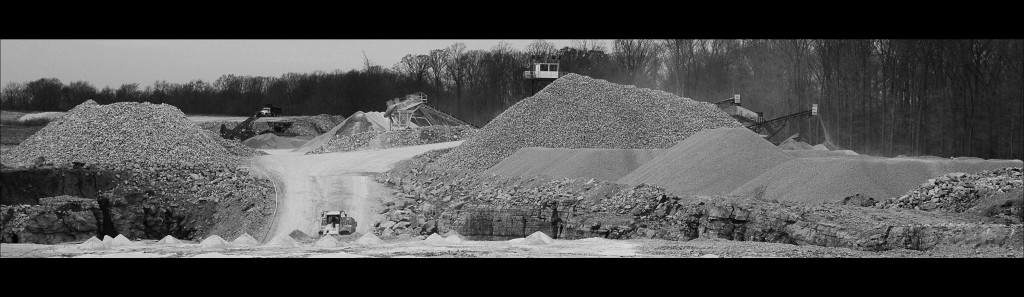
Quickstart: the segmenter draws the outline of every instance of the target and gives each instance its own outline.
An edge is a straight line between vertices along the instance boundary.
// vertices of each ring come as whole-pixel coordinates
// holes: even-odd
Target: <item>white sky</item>
[[[406,54],[427,54],[430,50],[445,48],[456,42],[464,42],[468,49],[490,49],[502,40],[473,39],[469,40],[436,39],[422,40],[167,40],[18,40],[2,39],[0,43],[0,83],[18,82],[22,83],[43,78],[58,78],[65,84],[83,79],[101,90],[104,86],[116,88],[125,83],[137,83],[142,87],[151,85],[158,80],[165,80],[171,83],[181,83],[198,79],[212,82],[222,75],[229,74],[244,76],[280,76],[288,72],[307,73],[319,70],[325,71],[361,69],[363,65],[363,51],[372,63],[390,68]],[[512,39],[507,41],[515,48],[522,50],[534,40]],[[571,40],[545,40],[555,44],[557,48],[571,45]]]

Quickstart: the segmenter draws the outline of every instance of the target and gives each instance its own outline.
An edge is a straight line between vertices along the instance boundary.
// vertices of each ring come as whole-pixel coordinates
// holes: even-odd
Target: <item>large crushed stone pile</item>
[[[902,195],[916,188],[929,179],[952,172],[975,172],[1010,167],[1021,167],[1021,160],[955,160],[939,158],[886,158],[866,156],[847,156],[845,157],[819,157],[795,158],[772,168],[734,190],[730,195],[751,197],[758,196],[761,191],[763,199],[773,199],[819,203],[824,202],[838,202],[847,197],[859,194],[880,199],[886,199]]]
[[[616,180],[628,174],[661,154],[664,150],[652,149],[605,149],[591,148],[575,149],[553,148],[522,148],[483,173],[490,174],[497,174],[507,176],[528,176],[541,175],[556,178],[595,178],[605,180]]]
[[[923,210],[939,210],[949,212],[964,212],[977,205],[979,201],[987,195],[1003,193],[1024,187],[1024,176],[1020,167],[1014,168],[1010,167],[971,173],[956,172],[947,174],[928,180],[915,189],[911,190],[904,195],[883,201],[879,207],[886,208],[905,208]]]
[[[229,164],[239,162],[224,147],[206,134],[194,123],[188,120],[180,110],[172,105],[129,102],[100,105],[90,100],[75,107],[63,116],[52,122],[11,151],[11,161],[18,164],[30,164],[39,157],[55,164],[65,164],[73,162],[108,165],[137,164]]]
[[[629,185],[634,185],[642,183],[657,185],[677,195],[722,195],[727,194],[766,171],[793,158],[782,153],[780,149],[747,128],[719,128],[698,132],[668,149],[662,154],[621,178],[618,182]]]
[[[535,95],[520,101],[487,124],[478,134],[438,161],[442,169],[460,169],[483,170],[493,166],[522,147],[645,149],[667,148],[700,130],[724,127],[743,127],[740,123],[714,105],[679,97],[667,92],[611,83],[607,81],[574,74],[568,74],[553,82]]]
[[[312,123],[313,128],[320,134],[325,133],[344,121],[346,119],[344,116],[338,115],[321,114],[315,116],[309,117],[307,120]]]

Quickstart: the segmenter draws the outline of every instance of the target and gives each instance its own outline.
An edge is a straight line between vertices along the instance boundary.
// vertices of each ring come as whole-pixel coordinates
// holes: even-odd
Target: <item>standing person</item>
[[[558,203],[553,201],[552,206],[552,213],[550,218],[551,226],[552,230],[551,231],[553,239],[558,239],[561,228],[561,224],[562,220],[559,215],[557,208]]]

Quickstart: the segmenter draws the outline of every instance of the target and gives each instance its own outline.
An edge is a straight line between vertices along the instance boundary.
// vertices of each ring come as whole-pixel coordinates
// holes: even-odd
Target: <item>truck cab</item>
[[[354,233],[357,224],[354,218],[350,217],[343,211],[324,211],[321,215],[321,229],[319,232],[319,236],[330,235],[345,235]]]

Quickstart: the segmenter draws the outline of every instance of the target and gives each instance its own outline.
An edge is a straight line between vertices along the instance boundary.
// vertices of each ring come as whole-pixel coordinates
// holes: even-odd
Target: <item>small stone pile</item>
[[[235,246],[257,246],[259,245],[259,241],[258,241],[250,235],[248,233],[244,233],[241,235],[233,241],[231,243]]]
[[[741,124],[715,105],[680,97],[667,92],[618,84],[575,74],[567,74],[553,82],[534,96],[522,100],[506,110],[481,129],[478,134],[439,160],[440,166],[445,169],[460,169],[481,170],[489,168],[524,147],[644,149],[667,148],[701,130],[723,127],[743,128]]]
[[[262,155],[266,155],[268,154],[245,145],[240,141],[232,139],[231,140],[222,138],[218,132],[207,130],[202,130],[206,136],[213,140],[216,143],[224,148],[229,154],[240,157],[249,158]]]
[[[937,210],[960,213],[965,211],[976,205],[978,201],[988,195],[1007,192],[1024,186],[1024,176],[1020,167],[1009,167],[1000,169],[983,171],[975,173],[950,173],[933,179],[929,179],[918,188],[914,189],[899,197],[884,201],[877,207],[884,208],[906,208],[930,211]]]
[[[13,162],[20,164],[30,164],[39,157],[54,164],[63,164],[75,162],[98,165],[140,164],[145,165],[161,164],[170,165],[232,164],[238,162],[238,158],[233,156],[220,144],[213,140],[174,106],[163,104],[124,102],[102,105],[89,100],[72,109],[63,116],[50,123],[11,151]]]

